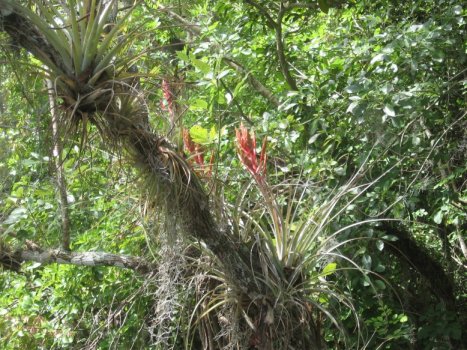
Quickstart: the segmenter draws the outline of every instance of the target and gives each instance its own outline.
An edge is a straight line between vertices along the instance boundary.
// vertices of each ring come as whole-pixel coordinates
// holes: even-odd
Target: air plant
[[[352,303],[345,294],[337,289],[329,277],[338,271],[338,261],[346,261],[355,268],[359,266],[340,254],[338,248],[342,243],[333,243],[333,239],[343,230],[329,233],[329,224],[337,217],[334,211],[340,199],[352,188],[351,183],[318,209],[307,201],[307,183],[288,183],[284,185],[288,193],[283,205],[275,187],[270,185],[266,176],[267,160],[265,138],[258,156],[255,135],[242,125],[236,132],[238,156],[243,165],[251,175],[263,201],[246,203],[246,191],[242,193],[230,219],[232,226],[244,232],[240,236],[251,240],[251,259],[242,251],[236,256],[237,246],[226,231],[219,229],[210,211],[208,198],[186,161],[171,146],[169,142],[141,126],[139,118],[147,117],[134,102],[135,94],[127,82],[124,70],[131,61],[131,56],[115,62],[113,58],[128,46],[131,35],[122,36],[121,41],[115,40],[132,10],[127,11],[114,25],[109,23],[108,18],[116,0],[105,3],[97,0],[67,1],[64,7],[45,6],[38,0],[37,8],[41,16],[11,0],[0,0],[0,10],[10,7],[19,15],[4,26],[13,38],[19,41],[44,64],[48,79],[53,81],[56,93],[62,98],[68,116],[81,121],[91,117],[105,138],[119,140],[147,179],[150,197],[160,189],[166,195],[159,203],[166,203],[167,211],[183,231],[202,242],[208,256],[219,263],[220,269],[208,263],[204,267],[209,270],[200,289],[201,296],[197,303],[198,323],[223,306],[230,306],[231,314],[226,327],[235,332],[245,331],[248,335],[244,344],[256,346],[264,339],[277,348],[285,348],[290,342],[289,335],[305,348],[321,343],[318,318],[323,314],[341,330],[340,323],[321,299],[333,299],[353,310]],[[186,136],[185,145],[198,164],[204,163],[202,149]],[[20,26],[33,25],[34,40],[27,40],[13,27],[15,19]],[[234,266],[238,262],[245,264],[250,261],[252,273],[247,275],[245,269]],[[245,286],[253,286],[254,292],[249,294]],[[228,344],[230,339],[227,333],[224,344]],[[167,102],[172,98],[164,92]],[[251,274],[255,281],[248,279]]]
[[[166,108],[172,121],[174,118],[174,94],[170,85],[170,84],[167,79],[164,78],[161,85],[162,89],[163,96],[163,100],[161,100],[161,107],[164,111]]]
[[[205,156],[206,150],[204,146],[193,141],[193,140],[188,129],[183,129],[183,141],[185,150],[187,151],[193,161],[192,163],[196,164],[198,174],[206,176],[211,178],[215,157],[212,151],[208,162],[206,165],[204,154]]]
[[[344,231],[370,222],[371,221],[358,222],[333,232],[330,227],[344,210],[379,179],[368,184],[359,186],[359,191],[346,204],[344,199],[356,189],[355,183],[364,171],[362,166],[351,180],[323,203],[312,203],[307,199],[312,186],[311,182],[298,179],[273,186],[269,184],[266,174],[266,139],[263,140],[261,151],[257,154],[255,134],[242,125],[236,131],[238,157],[245,168],[251,175],[262,200],[252,203],[248,199],[252,186],[245,187],[245,191],[238,196],[239,200],[232,212],[233,225],[244,239],[253,239],[260,248],[261,273],[258,280],[270,294],[275,306],[272,318],[278,318],[283,326],[293,328],[297,323],[290,310],[295,310],[298,315],[314,325],[315,330],[319,331],[322,316],[336,326],[345,337],[345,332],[335,312],[330,309],[331,300],[338,301],[334,304],[348,308],[354,316],[358,327],[360,323],[351,299],[329,279],[341,270],[354,269],[363,273],[368,273],[352,260],[340,253],[339,248],[353,240],[340,241],[339,236]]]
[[[11,36],[30,51],[43,65],[47,78],[53,82],[55,91],[62,99],[69,114],[82,119],[87,117],[88,113],[99,110],[104,112],[115,95],[116,90],[130,90],[121,88],[128,82],[128,73],[124,78],[122,74],[132,60],[129,56],[115,62],[115,57],[123,52],[128,46],[131,35],[118,36],[131,13],[134,6],[124,13],[116,23],[111,23],[110,16],[116,14],[117,0],[106,1],[88,0],[79,1],[69,0],[62,2],[61,7],[54,4],[45,5],[42,1],[35,2],[37,13],[32,9],[12,0],[0,0],[0,9],[8,8],[13,10],[17,16],[4,19],[4,26]],[[23,38],[22,27],[32,25],[33,29],[29,28],[34,34],[34,38]]]

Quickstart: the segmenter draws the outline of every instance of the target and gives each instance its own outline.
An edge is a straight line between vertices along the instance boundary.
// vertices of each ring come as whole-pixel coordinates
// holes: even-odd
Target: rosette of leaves
[[[16,1],[8,0],[0,0],[1,21],[2,27],[18,45],[27,49],[42,65],[46,78],[53,82],[54,92],[63,101],[62,106],[67,112],[68,120],[76,122],[85,121],[97,112],[106,112],[113,113],[128,107],[129,99],[124,97],[132,94],[129,82],[132,77],[127,73],[132,57],[121,54],[129,46],[131,35],[121,35],[124,25],[134,6],[128,9],[116,20],[118,9],[118,0],[85,0],[81,1],[71,0],[55,2],[34,1],[28,6]]]

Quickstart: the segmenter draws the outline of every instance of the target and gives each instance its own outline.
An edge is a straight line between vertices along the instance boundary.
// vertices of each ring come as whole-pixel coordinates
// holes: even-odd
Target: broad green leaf
[[[387,56],[384,54],[377,54],[377,55],[373,57],[373,58],[370,62],[371,65],[375,64],[375,63],[383,61],[387,59]]]
[[[364,255],[362,258],[362,263],[364,268],[366,269],[370,269],[372,264],[372,259],[370,255]]]
[[[381,238],[388,241],[397,241],[398,239],[398,237],[394,235],[385,235]]]
[[[209,133],[209,141],[212,142],[217,139],[218,134],[216,128],[213,126],[212,126]]]
[[[348,107],[346,111],[347,113],[351,113],[354,114],[355,107],[356,108],[359,104],[359,102],[357,101],[355,101],[351,103]]]
[[[210,73],[211,71],[211,67],[205,62],[199,59],[192,57],[190,57],[191,59],[192,64],[203,73],[206,74]]]
[[[321,275],[322,276],[326,276],[331,274],[335,272],[337,265],[337,263],[336,263],[332,262],[334,263],[330,263],[324,267],[322,272]]]
[[[18,207],[20,208],[15,208],[10,214],[7,219],[2,223],[4,224],[13,224],[17,222],[22,219],[27,217],[27,209],[23,207]]]
[[[317,133],[310,137],[309,141],[308,139],[308,144],[312,144],[316,141],[319,136],[319,134]]]
[[[381,240],[377,240],[376,242],[376,246],[379,251],[382,251],[384,248],[384,242]]]
[[[386,284],[381,280],[378,279],[374,281],[374,283],[375,287],[379,290],[385,290],[386,288]]]
[[[367,287],[371,285],[371,281],[369,277],[366,275],[364,275],[363,278],[363,284],[366,288]]]
[[[441,224],[444,215],[442,210],[439,210],[435,215],[433,219],[436,224]]]
[[[228,74],[229,74],[230,71],[229,70],[225,70],[221,72],[217,75],[217,79],[222,79],[224,77]]]
[[[205,100],[201,99],[195,99],[190,105],[190,109],[193,110],[207,110],[208,108],[208,104]]]
[[[183,61],[187,63],[191,62],[190,61],[189,57],[187,53],[187,49],[185,48],[184,50],[178,51],[176,53],[177,57]]]
[[[205,144],[209,143],[209,137],[208,130],[198,125],[194,125],[196,126],[191,127],[189,132],[192,139],[195,143],[201,144]]]
[[[380,263],[378,263],[378,264],[374,269],[374,271],[380,273],[385,271],[386,270],[385,266]]]

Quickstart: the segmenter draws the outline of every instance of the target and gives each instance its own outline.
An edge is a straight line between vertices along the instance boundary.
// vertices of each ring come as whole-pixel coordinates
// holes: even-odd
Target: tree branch
[[[266,9],[255,1],[253,0],[244,0],[244,2],[256,8],[265,19],[268,26],[272,29],[276,29],[279,24],[280,27],[280,23],[279,21],[277,22],[271,17]]]
[[[187,31],[196,36],[202,35],[201,34],[201,30],[199,26],[190,22],[175,12],[173,11],[161,4],[159,4],[157,8],[161,10],[164,12],[172,18],[181,24],[185,27]]]
[[[298,88],[295,80],[290,73],[289,64],[287,61],[285,53],[285,47],[282,29],[282,20],[287,10],[290,9],[290,5],[286,5],[281,1],[276,21],[272,18],[266,9],[255,1],[253,0],[244,0],[244,2],[256,8],[266,21],[268,27],[274,30],[275,34],[276,47],[276,51],[278,58],[282,74],[284,77],[291,90],[298,91]]]
[[[79,266],[86,266],[90,267],[105,266],[123,268],[134,270],[139,273],[145,274],[156,270],[156,266],[140,258],[131,256],[114,254],[103,252],[92,251],[86,252],[70,252],[59,249],[44,250],[36,246],[31,246],[26,249],[21,249],[10,251],[4,246],[0,246],[0,265],[7,269],[18,272],[23,262],[37,262],[43,264],[69,264]]]
[[[275,28],[276,44],[276,48],[279,61],[282,73],[290,88],[295,91],[299,91],[295,80],[292,76],[289,69],[289,64],[287,61],[285,54],[285,47],[284,40],[282,32],[282,20],[286,11],[281,2],[281,7],[278,14],[277,25]]]
[[[452,279],[445,271],[442,265],[414,240],[408,231],[402,224],[398,224],[391,222],[383,221],[380,228],[387,234],[396,236],[398,240],[387,245],[393,253],[407,260],[428,282],[433,293],[438,297],[450,305],[454,305],[455,301],[454,292],[454,285]]]
[[[121,91],[129,95],[124,107],[115,98],[115,79],[107,80],[108,88],[101,88],[102,93],[98,100],[88,104],[82,103],[74,107],[72,114],[66,115],[70,118],[79,113],[93,116],[88,121],[96,125],[103,139],[113,146],[120,145],[128,157],[141,172],[141,176],[146,179],[155,206],[165,210],[169,219],[176,225],[180,225],[181,232],[190,237],[205,243],[217,258],[231,287],[248,295],[255,301],[258,294],[263,292],[263,287],[257,283],[252,267],[260,266],[257,255],[253,255],[249,244],[237,242],[229,229],[222,229],[217,223],[211,211],[208,196],[192,168],[168,140],[151,130],[147,122],[148,116],[146,105],[138,100],[140,95],[123,87]],[[108,264],[128,268],[132,266],[128,260],[114,255],[98,255],[78,256],[74,253],[64,253],[60,251],[52,251],[43,255],[37,253],[25,255],[19,250],[14,256],[10,254],[5,257],[10,265],[19,264],[26,259],[40,259],[44,261],[64,263],[72,263],[91,266]],[[50,57],[49,61],[55,58],[56,53],[46,40],[40,49],[33,35],[39,34],[27,19],[15,13],[15,22],[24,24],[19,28],[14,27],[9,17],[11,25],[3,27],[15,39],[18,35],[17,31],[21,31],[21,46],[27,49],[31,48],[33,54],[38,53],[41,49],[46,50],[41,56]],[[59,95],[67,96],[68,91],[57,91]],[[110,77],[115,72],[109,72]]]
[[[273,105],[277,107],[281,104],[279,101],[270,90],[261,83],[251,72],[246,69],[232,58],[224,56],[222,60],[226,64],[237,71],[240,75],[247,76],[248,83],[262,96],[266,99]],[[159,9],[166,13],[169,17],[183,25],[190,34],[197,36],[201,36],[201,31],[198,25],[193,24],[174,12],[162,5],[159,5]]]
[[[241,106],[237,101],[233,93],[226,83],[221,79],[220,78],[220,82],[221,84],[224,88],[232,97],[232,101],[239,111],[241,116],[250,126],[254,126],[254,124],[252,120],[247,116],[245,115]]]
[[[242,75],[247,76],[247,80],[252,87],[272,104],[277,107],[281,104],[280,103],[276,96],[258,80],[254,76],[251,72],[246,69],[240,64],[231,58],[224,56],[222,60],[228,65]]]
[[[320,8],[317,5],[317,3],[290,3],[290,2],[284,5],[284,9],[287,11],[295,8],[310,9],[316,10]]]

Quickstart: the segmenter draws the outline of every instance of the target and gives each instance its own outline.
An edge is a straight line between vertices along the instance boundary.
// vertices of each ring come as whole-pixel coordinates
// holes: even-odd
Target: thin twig
[[[247,116],[245,114],[241,106],[233,94],[230,88],[226,85],[222,79],[220,79],[220,82],[221,84],[224,88],[232,97],[232,101],[239,111],[241,116],[250,126],[254,126],[254,124],[252,120]]]

